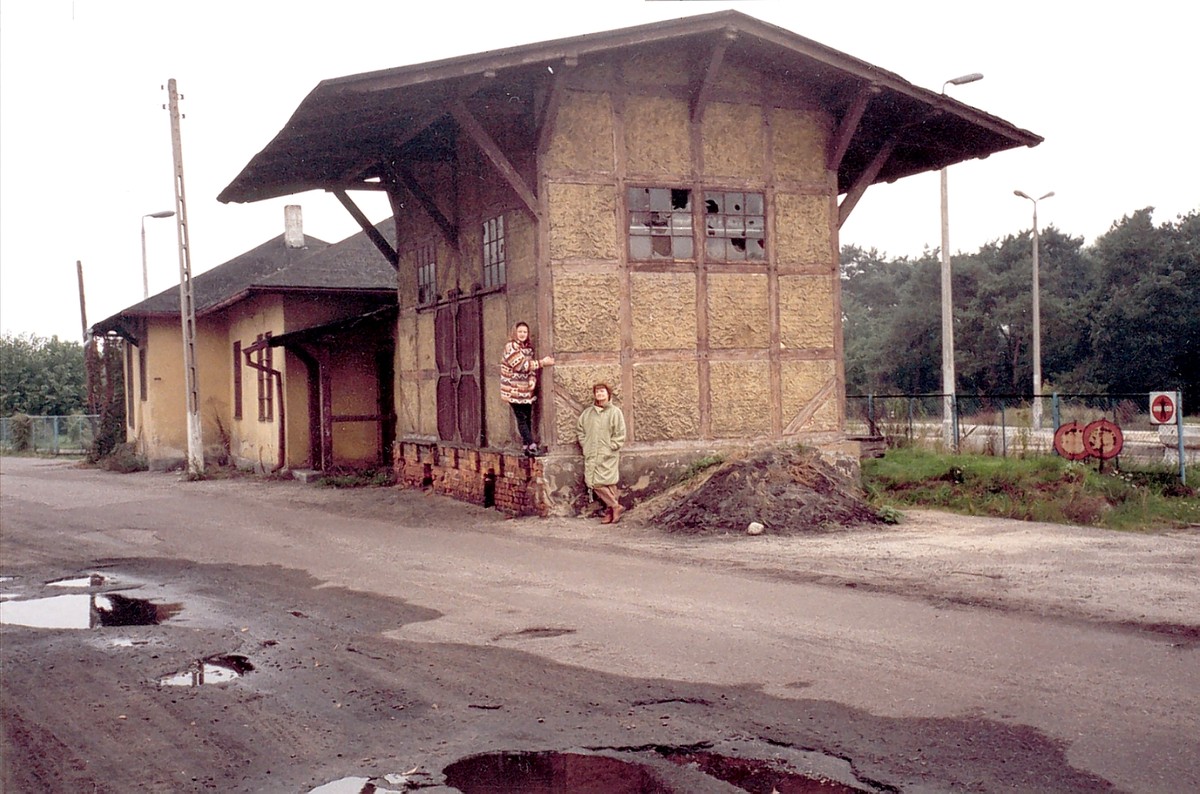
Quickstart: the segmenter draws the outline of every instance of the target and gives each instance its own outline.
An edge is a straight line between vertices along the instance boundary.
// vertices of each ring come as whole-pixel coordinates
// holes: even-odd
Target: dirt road
[[[4,791],[312,791],[335,780],[355,792],[368,777],[396,791],[501,778],[529,790],[533,774],[577,791],[588,778],[596,791],[1135,791],[1200,790],[1200,533],[1140,535],[919,513],[898,527],[795,537],[674,538],[628,518],[614,528],[582,520],[505,520],[496,513],[400,490],[338,491],[250,479],[185,482],[170,474],[113,475],[49,460],[0,460],[0,564]],[[85,593],[87,624],[111,620],[128,599],[146,602],[159,623],[74,629],[15,625],[19,603]],[[203,686],[175,686],[173,676],[208,670]],[[499,752],[559,753],[534,757],[469,760]],[[66,587],[46,583],[93,573],[104,577]],[[833,781],[807,790],[788,773]],[[218,683],[234,658],[241,676]]]

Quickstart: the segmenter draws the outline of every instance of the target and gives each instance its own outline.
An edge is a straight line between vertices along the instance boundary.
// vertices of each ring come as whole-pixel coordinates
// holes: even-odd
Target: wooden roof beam
[[[453,224],[444,216],[431,195],[420,184],[407,163],[401,163],[396,166],[394,173],[396,179],[417,201],[440,229],[448,245],[453,249],[457,249],[459,244],[458,238],[459,232],[457,225]]]
[[[838,211],[838,229],[842,227],[853,209],[867,189],[874,181],[890,157],[898,142],[898,135],[886,141],[849,191],[839,206]]]
[[[690,110],[690,115],[692,123],[699,123],[702,119],[710,95],[715,85],[729,45],[737,40],[737,30],[731,27],[727,27],[722,31],[722,35],[714,44],[710,52],[708,63],[701,81],[692,98]]]
[[[843,158],[851,143],[870,100],[881,93],[882,89],[877,84],[868,84],[859,92],[842,118],[829,145],[826,166],[828,170],[836,172],[839,168]]]
[[[492,138],[469,110],[461,99],[455,99],[450,106],[451,113],[460,126],[473,140],[521,200],[535,220],[539,219],[538,204],[536,195]]]
[[[347,194],[345,190],[336,188],[331,191],[359,224],[363,231],[382,253],[393,268],[398,269],[399,261],[398,253],[375,227]]]

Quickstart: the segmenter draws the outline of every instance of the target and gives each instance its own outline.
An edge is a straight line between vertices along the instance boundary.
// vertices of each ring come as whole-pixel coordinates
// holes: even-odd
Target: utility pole
[[[174,182],[180,270],[180,312],[184,358],[188,445],[188,476],[201,477],[204,473],[204,462],[195,351],[195,319],[182,155],[179,103],[176,80],[172,77],[168,82],[169,105],[174,165]]]
[[[86,312],[83,270],[81,260],[77,260],[77,269],[80,309],[82,328],[82,338],[85,345],[88,341],[88,328],[86,320]]]

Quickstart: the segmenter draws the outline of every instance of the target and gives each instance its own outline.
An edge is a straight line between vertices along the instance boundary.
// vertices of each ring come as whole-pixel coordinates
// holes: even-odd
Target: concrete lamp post
[[[942,334],[942,382],[943,404],[943,441],[947,448],[952,447],[954,443],[953,419],[956,390],[955,381],[950,246],[949,239],[948,188],[947,168],[943,167],[940,172],[941,214],[941,312]],[[962,85],[984,79],[982,73],[971,73],[944,81],[941,94],[945,95],[947,85]]]
[[[1016,196],[1029,200],[1033,205],[1032,236],[1032,330],[1033,388],[1032,423],[1034,430],[1041,430],[1043,416],[1041,394],[1042,387],[1040,314],[1039,239],[1037,213],[1038,202],[1056,195],[1051,191],[1035,199],[1020,190],[1013,190]]]
[[[175,215],[175,211],[161,211],[143,215],[141,221],[141,238],[144,299],[149,298],[148,285],[148,268],[147,263],[146,240],[145,219],[150,218],[161,219],[171,217]]]

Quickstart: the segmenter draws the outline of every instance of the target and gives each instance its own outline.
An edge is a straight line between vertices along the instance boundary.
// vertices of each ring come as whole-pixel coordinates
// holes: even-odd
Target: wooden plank
[[[392,267],[398,269],[399,257],[397,252],[362,212],[343,189],[332,189],[333,193],[361,227],[363,231],[383,254]]]
[[[455,100],[450,107],[451,113],[460,126],[473,140],[521,200],[527,210],[536,221],[539,217],[537,197],[496,143],[469,110],[462,100]]]

